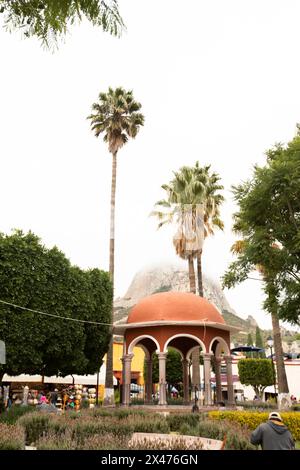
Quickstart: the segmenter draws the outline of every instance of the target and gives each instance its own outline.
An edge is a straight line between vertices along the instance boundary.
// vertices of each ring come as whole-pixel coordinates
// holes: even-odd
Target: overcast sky
[[[47,246],[57,245],[74,263],[83,268],[94,267],[108,269],[108,253],[111,159],[105,144],[91,133],[86,117],[99,92],[118,85],[133,90],[135,98],[142,103],[145,125],[135,139],[119,152],[117,183],[116,242],[116,296],[124,295],[136,271],[152,263],[175,262],[171,228],[156,231],[156,221],[148,216],[155,202],[164,196],[160,186],[172,179],[172,171],[183,165],[208,164],[220,174],[225,188],[226,201],[222,211],[225,231],[208,240],[204,248],[204,272],[215,278],[220,278],[231,259],[229,249],[234,240],[231,230],[233,207],[230,186],[248,178],[255,163],[265,163],[264,152],[276,142],[286,142],[294,136],[296,122],[300,121],[300,67],[299,56],[300,34],[299,24],[300,4],[298,0],[143,0],[120,0],[120,9],[128,30],[119,40],[86,23],[73,29],[55,53],[44,50],[36,39],[23,40],[18,33],[10,34],[0,30],[1,66],[0,106],[1,206],[0,230],[7,233],[12,228],[30,229],[41,237]],[[254,315],[262,328],[270,327],[271,322],[261,307],[263,299],[259,281],[248,281],[237,288],[226,292],[227,299],[240,316]]]

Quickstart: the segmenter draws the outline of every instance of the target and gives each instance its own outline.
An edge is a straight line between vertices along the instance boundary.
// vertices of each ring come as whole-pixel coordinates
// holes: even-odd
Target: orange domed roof
[[[192,293],[172,292],[162,292],[146,297],[140,301],[137,305],[133,307],[128,316],[127,323],[139,323],[165,321],[205,321],[226,324],[222,316],[215,306],[205,299]]]

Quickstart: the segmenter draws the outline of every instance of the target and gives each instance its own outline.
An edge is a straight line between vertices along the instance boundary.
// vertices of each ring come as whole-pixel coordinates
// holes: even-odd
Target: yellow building
[[[145,353],[141,347],[135,347],[133,350],[134,357],[133,357],[131,365],[131,377],[132,381],[140,385],[144,385],[144,379],[143,374]],[[113,367],[114,375],[121,384],[122,382],[122,365],[121,358],[123,355],[123,343],[114,342],[113,347]],[[106,355],[104,359],[106,361]]]

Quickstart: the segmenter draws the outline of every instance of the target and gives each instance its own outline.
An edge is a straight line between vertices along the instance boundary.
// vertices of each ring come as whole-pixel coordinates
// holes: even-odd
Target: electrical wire
[[[4,301],[0,299],[0,303],[17,308],[42,315],[58,318],[64,320],[72,321],[97,325],[108,326],[113,326],[113,324],[111,323],[105,323],[92,321],[84,320],[73,318],[61,316],[44,312],[24,307],[8,302]]]

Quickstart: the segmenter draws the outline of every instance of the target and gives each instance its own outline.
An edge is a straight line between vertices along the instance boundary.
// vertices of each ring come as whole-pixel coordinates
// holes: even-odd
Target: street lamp
[[[274,374],[274,388],[275,394],[277,393],[276,390],[276,379],[274,367],[273,358],[273,348],[274,342],[272,337],[270,335],[267,339],[267,343],[271,351],[271,358]]]

